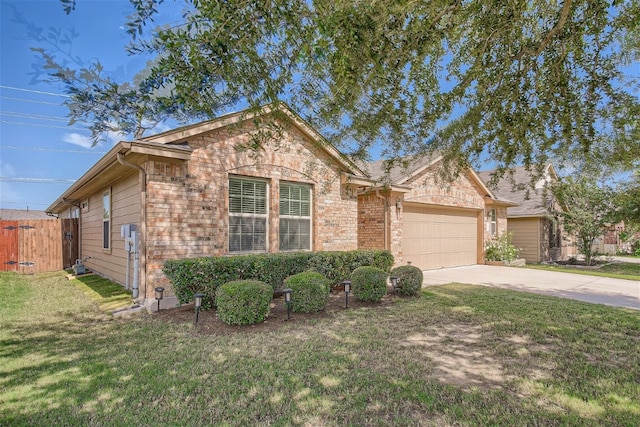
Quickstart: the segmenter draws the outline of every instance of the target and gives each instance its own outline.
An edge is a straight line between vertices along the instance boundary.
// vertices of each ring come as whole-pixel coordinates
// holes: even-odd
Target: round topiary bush
[[[268,285],[263,282],[255,280],[241,280],[226,283],[222,285],[217,289],[216,294],[217,316],[225,323],[231,325],[246,325],[258,323],[265,320],[270,310],[270,305],[273,295],[273,289]]]
[[[402,295],[411,296],[416,296],[422,286],[423,280],[423,272],[417,267],[409,265],[404,265],[395,268],[391,272],[391,276],[395,276],[398,277],[398,281],[397,292]]]
[[[285,281],[285,286],[292,290],[291,299],[292,297],[292,304],[291,308],[293,312],[306,313],[318,312],[324,309],[328,301],[330,289],[330,281],[320,273],[316,272],[302,272],[289,277]]]
[[[387,273],[378,268],[369,266],[364,266],[356,269],[351,273],[352,288],[354,296],[361,300],[371,302],[379,302],[386,293],[387,291]]]

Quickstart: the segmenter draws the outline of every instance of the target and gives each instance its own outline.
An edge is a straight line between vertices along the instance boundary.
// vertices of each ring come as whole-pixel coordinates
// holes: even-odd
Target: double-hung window
[[[279,205],[280,209],[279,226],[279,237],[280,251],[311,250],[311,186],[303,184],[299,184],[280,182],[280,196]]]
[[[493,237],[497,237],[497,213],[495,208],[491,208],[493,209],[490,209],[488,215],[490,236]]]
[[[236,177],[229,177],[229,253],[248,252],[264,252],[267,248],[267,181]]]

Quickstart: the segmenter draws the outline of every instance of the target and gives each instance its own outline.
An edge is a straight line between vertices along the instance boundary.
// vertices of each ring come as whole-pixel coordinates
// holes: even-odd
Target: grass
[[[113,311],[132,306],[133,302],[131,292],[126,290],[120,285],[102,277],[97,275],[90,274],[78,276],[70,281],[85,293],[98,307],[102,311]]]
[[[570,273],[614,278],[640,281],[640,264],[636,263],[624,263],[616,262],[612,263],[606,264],[597,269],[587,269],[569,266],[559,265],[541,265],[528,264],[526,268],[531,268],[535,269]]]
[[[293,321],[272,332],[256,334],[248,326],[244,332],[227,336],[199,335],[190,324],[164,323],[147,313],[125,321],[106,316],[80,289],[66,280],[63,274],[24,276],[0,274],[0,390],[0,425],[90,425],[113,426],[144,425],[311,425],[316,426],[359,425],[506,425],[640,425],[640,312],[531,294],[459,284],[431,287],[418,298],[401,299],[389,308],[346,310],[328,318],[306,323]]]

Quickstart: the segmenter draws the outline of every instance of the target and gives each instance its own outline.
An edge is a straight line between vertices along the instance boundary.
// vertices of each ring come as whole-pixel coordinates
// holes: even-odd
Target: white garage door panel
[[[403,254],[405,260],[422,269],[428,269],[477,264],[477,211],[458,209],[444,209],[407,204],[404,208],[403,217]]]

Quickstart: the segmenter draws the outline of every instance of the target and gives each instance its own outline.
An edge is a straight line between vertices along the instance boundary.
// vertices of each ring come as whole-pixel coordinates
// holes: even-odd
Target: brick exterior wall
[[[346,196],[340,183],[340,170],[337,162],[322,149],[318,142],[312,141],[294,127],[287,128],[279,139],[267,142],[258,150],[241,150],[250,142],[255,129],[252,124],[217,129],[189,140],[193,152],[190,159],[183,169],[151,161],[146,164],[149,179],[147,190],[147,286],[149,290],[160,285],[171,287],[161,270],[165,260],[204,256],[228,255],[228,180],[230,175],[265,179],[268,183],[268,217],[267,222],[268,252],[279,252],[279,181],[304,183],[312,186],[312,251],[354,250],[358,247],[356,222],[357,214],[357,198]]]
[[[385,199],[381,199],[373,192],[358,197],[358,249],[384,249],[385,245],[385,234],[387,230],[385,226]]]
[[[402,216],[404,203],[419,203],[458,208],[485,210],[484,192],[469,174],[463,174],[452,182],[443,182],[437,178],[441,163],[436,163],[423,171],[403,185],[411,185],[411,190],[405,193],[385,191],[381,191],[377,194],[373,191],[358,196],[358,247],[364,249],[385,249],[385,232],[387,237],[386,248],[390,250],[394,256],[396,266],[404,264],[402,251],[403,225]],[[505,231],[507,227],[506,208],[497,208],[498,226],[498,232]],[[385,230],[385,201],[386,199],[387,226]],[[385,200],[381,199],[378,195],[384,196]],[[488,234],[484,233],[481,239]]]
[[[458,176],[453,182],[443,182],[438,179],[438,168],[441,167],[441,163],[436,163],[428,168],[419,175],[415,177],[405,184],[412,187],[411,191],[404,195],[404,200],[408,202],[413,202],[452,207],[480,209],[484,209],[485,205],[482,189],[469,177],[466,174]]]

